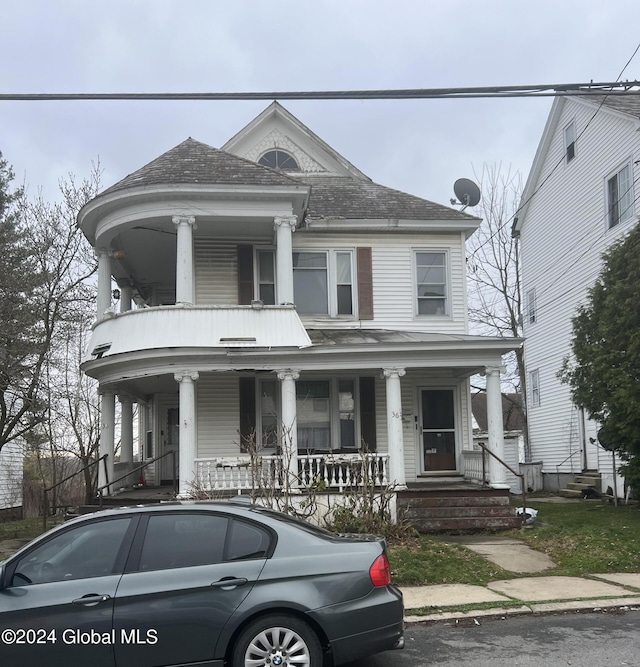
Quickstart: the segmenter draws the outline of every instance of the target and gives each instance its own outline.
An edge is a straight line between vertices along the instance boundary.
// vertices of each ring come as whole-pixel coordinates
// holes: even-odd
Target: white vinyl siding
[[[23,454],[21,445],[15,443],[8,443],[0,451],[0,510],[22,507]]]
[[[574,118],[577,128],[585,127],[598,107],[572,99],[565,100],[534,188],[544,181],[544,186],[532,197],[522,224],[520,239],[523,294],[536,287],[536,321],[545,326],[533,325],[524,317],[525,355],[528,381],[530,370],[540,370],[542,406],[528,415],[532,461],[544,461],[545,468],[552,469],[561,464],[560,472],[582,470],[577,411],[572,403],[569,387],[557,377],[564,358],[569,354],[572,331],[571,320],[579,303],[583,303],[601,268],[601,253],[629,230],[630,224],[620,224],[609,230],[606,191],[606,177],[615,173],[627,158],[640,156],[640,135],[633,120],[601,108],[580,140],[579,155],[568,170],[554,168],[564,155],[565,145],[563,129]]]
[[[235,243],[222,242],[218,239],[206,237],[195,238],[195,292],[197,305],[238,305],[237,247]]]
[[[374,319],[366,321],[367,328],[380,328],[445,333],[466,333],[466,307],[465,292],[466,286],[464,245],[460,234],[444,235],[434,234],[425,240],[425,234],[370,234],[365,238],[361,235],[336,235],[307,233],[301,230],[293,234],[294,252],[298,249],[313,250],[324,250],[329,247],[335,250],[352,249],[358,246],[372,247],[372,267]],[[447,253],[449,284],[449,317],[416,317],[414,251],[423,248],[436,252]],[[308,326],[327,326],[328,319],[309,315],[301,315],[303,322]],[[330,319],[332,328],[353,326],[351,320]]]

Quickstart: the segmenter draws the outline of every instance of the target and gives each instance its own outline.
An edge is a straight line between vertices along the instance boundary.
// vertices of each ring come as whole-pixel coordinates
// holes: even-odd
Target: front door
[[[421,441],[423,472],[456,471],[456,465],[455,424],[454,389],[422,389],[421,393]]]

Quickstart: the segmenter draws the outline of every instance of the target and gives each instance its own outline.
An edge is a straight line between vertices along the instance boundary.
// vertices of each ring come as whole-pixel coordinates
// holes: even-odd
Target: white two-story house
[[[355,458],[364,447],[376,464],[380,480],[402,487],[435,479],[464,479],[466,454],[472,451],[469,377],[480,372],[487,374],[490,447],[500,456],[503,445],[500,375],[502,356],[520,341],[468,335],[465,278],[465,240],[481,222],[473,216],[375,183],[275,102],[219,149],[190,138],[98,195],[79,213],[79,224],[99,256],[97,319],[84,371],[99,381],[102,415],[101,453],[108,456],[101,483],[113,480],[114,441],[120,441],[120,462],[132,461],[134,431],[139,431],[143,459],[150,460],[174,450],[177,456],[180,495],[188,496],[195,485],[225,489],[247,489],[246,451],[258,447],[263,461],[283,457],[301,486],[320,475],[328,488],[344,486],[338,462]],[[171,479],[171,455],[155,461],[144,476],[157,484]],[[492,458],[490,482],[496,488],[505,488],[505,470]],[[140,429],[132,428],[133,403],[139,405]],[[115,434],[115,401],[120,401],[121,429]]]
[[[572,318],[579,304],[584,302],[602,267],[602,253],[627,233],[637,223],[636,185],[640,152],[640,96],[558,97],[553,103],[522,198],[522,207],[514,226],[514,233],[520,236],[523,292],[525,299],[524,327],[529,441],[532,461],[542,461],[548,489],[563,487],[574,474],[586,471],[600,471],[602,491],[614,486],[612,456],[597,444],[598,425],[573,404],[568,385],[562,383],[558,375],[565,357],[569,354],[572,336]],[[618,483],[618,494],[623,494],[623,483]]]

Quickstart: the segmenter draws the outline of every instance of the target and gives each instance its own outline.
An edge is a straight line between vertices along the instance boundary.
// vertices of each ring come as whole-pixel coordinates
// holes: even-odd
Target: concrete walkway
[[[407,622],[419,622],[520,614],[584,610],[617,607],[640,606],[640,574],[605,574],[584,577],[547,576],[527,577],[490,582],[487,586],[457,584],[414,587],[402,587]],[[533,550],[520,540],[498,536],[476,535],[450,536],[447,541],[458,544],[475,552],[505,570],[520,574],[533,574],[551,570],[557,566],[546,554]],[[468,605],[482,605],[486,609],[467,611],[450,611]],[[412,610],[421,609],[426,615],[411,614]]]

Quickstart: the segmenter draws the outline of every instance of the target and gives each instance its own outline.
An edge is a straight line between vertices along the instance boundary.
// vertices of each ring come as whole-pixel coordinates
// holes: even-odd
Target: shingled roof
[[[330,176],[303,174],[291,176],[189,138],[105,190],[100,195],[105,195],[133,188],[157,185],[191,184],[269,186],[311,186],[311,193],[306,218],[310,220],[345,219],[456,220],[471,220],[475,217],[445,206],[353,176]]]
[[[602,105],[623,113],[640,118],[640,94],[632,95],[607,95],[589,95],[582,98],[591,102]]]
[[[349,177],[341,177],[303,174],[294,178],[312,187],[308,207],[307,219],[313,220],[324,219],[395,219],[418,220],[471,220],[475,217],[451,208],[365,180]]]
[[[204,184],[270,186],[299,186],[299,182],[282,173],[220,150],[201,142],[189,138],[102,192],[102,195],[136,187],[170,184]]]

